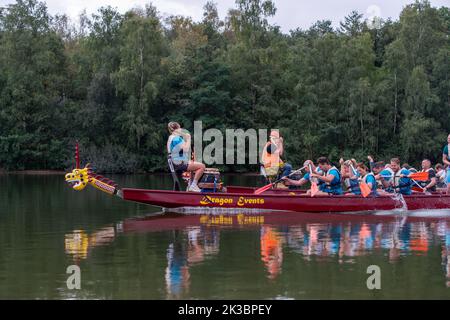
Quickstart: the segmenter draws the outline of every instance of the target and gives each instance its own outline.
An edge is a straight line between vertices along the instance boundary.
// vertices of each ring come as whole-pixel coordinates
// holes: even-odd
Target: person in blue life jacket
[[[389,163],[387,166],[383,161],[374,162],[373,160],[369,163],[371,171],[369,172],[373,173],[377,183],[377,194],[380,196],[390,195],[393,191],[392,186],[391,188],[390,181],[392,173]]]
[[[287,177],[282,178],[286,186],[295,186],[299,187],[311,182],[311,170],[315,173],[319,174],[323,174],[323,172],[317,167],[314,164],[311,160],[307,160],[302,164],[305,168],[306,174],[299,180],[294,180]],[[320,181],[318,181],[318,185],[319,189],[323,188],[324,182]]]
[[[377,190],[377,182],[374,173],[370,171],[369,170],[365,164],[361,163],[360,162],[357,166],[357,170],[359,174],[361,181],[368,185],[371,190],[370,196],[378,196],[379,194]]]
[[[359,174],[356,168],[357,165],[356,160],[353,159],[345,161],[342,157],[339,162],[341,164],[341,168],[340,172],[341,174],[341,178],[344,182],[344,184],[347,189],[344,195],[361,195],[361,191],[359,185]]]
[[[385,164],[381,161],[375,164],[372,170],[372,171],[375,175],[377,182],[378,180],[382,189],[382,190],[388,193],[394,193],[394,188],[393,190],[392,184],[394,173],[390,166],[390,164]]]
[[[445,182],[447,185],[447,195],[450,195],[450,133],[447,138],[447,143],[444,147],[443,150],[442,159],[444,166],[447,166],[447,171],[446,175]]]
[[[379,178],[382,180],[384,185],[387,183],[388,187],[384,190],[391,193],[399,193],[405,195],[410,195],[412,192],[412,180],[408,177],[411,173],[410,171],[400,166],[400,160],[397,158],[392,158],[388,167],[387,167],[378,174]]]
[[[330,161],[325,157],[321,157],[317,160],[318,166],[323,173],[324,171],[324,175],[319,174],[315,173],[310,174],[310,177],[315,178],[320,181],[324,182],[324,186],[318,190],[317,195],[342,195],[343,193],[341,183],[341,175],[339,171],[336,167],[331,165]]]
[[[202,163],[190,160],[191,142],[191,136],[186,130],[182,129],[179,123],[175,122],[169,122],[168,127],[170,135],[167,141],[167,151],[172,160],[175,171],[184,172],[194,172],[194,176],[191,183],[188,188],[188,191],[197,192],[201,191],[197,184],[204,172],[206,166]]]

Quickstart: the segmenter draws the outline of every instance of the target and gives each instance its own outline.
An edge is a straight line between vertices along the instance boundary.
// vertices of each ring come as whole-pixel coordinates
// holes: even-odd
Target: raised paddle
[[[317,183],[316,180],[311,177],[310,179],[311,187],[311,197],[313,197],[319,192],[319,188]],[[308,164],[310,173],[311,175],[313,172],[311,164]]]
[[[428,172],[419,172],[415,173],[412,173],[404,177],[419,181],[426,181],[429,179],[429,175]],[[380,175],[381,177],[386,178],[390,178],[393,176],[389,175]]]
[[[409,175],[407,177],[413,180],[421,181],[425,181],[429,180],[429,173],[427,172],[419,172],[415,173],[412,173]]]
[[[306,168],[306,166],[305,166],[301,168],[292,172],[288,175],[277,180],[276,181],[262,187],[256,190],[255,190],[254,194],[258,195],[268,190],[274,185],[279,182],[281,182],[284,178],[289,177],[298,172]]]

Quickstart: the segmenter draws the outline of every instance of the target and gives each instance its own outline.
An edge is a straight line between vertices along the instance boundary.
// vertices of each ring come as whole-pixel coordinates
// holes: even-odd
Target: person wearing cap
[[[186,172],[194,172],[194,177],[188,188],[188,191],[199,192],[201,191],[197,184],[203,174],[206,166],[202,163],[191,160],[189,156],[191,149],[191,136],[187,130],[181,128],[180,124],[176,122],[169,122],[168,127],[170,135],[167,141],[167,150],[172,160],[175,171]]]
[[[272,130],[270,134],[270,139],[264,147],[262,157],[262,162],[264,166],[267,176],[276,176],[279,178],[287,176],[292,172],[292,166],[288,163],[284,163],[281,158],[284,152],[284,142],[282,138],[277,130]],[[280,173],[280,169],[283,171]]]

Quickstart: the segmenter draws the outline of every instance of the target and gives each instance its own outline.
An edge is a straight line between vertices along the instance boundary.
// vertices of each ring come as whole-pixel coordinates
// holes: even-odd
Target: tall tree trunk
[[[395,89],[394,102],[394,119],[393,128],[393,132],[394,136],[396,133],[397,119],[398,105],[397,107],[398,96],[397,79],[397,75],[395,71],[394,76]]]

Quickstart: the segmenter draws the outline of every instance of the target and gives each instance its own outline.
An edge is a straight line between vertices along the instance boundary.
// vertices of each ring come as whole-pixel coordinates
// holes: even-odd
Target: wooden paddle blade
[[[365,197],[369,196],[371,192],[371,188],[364,182],[361,182],[360,185],[361,195],[362,193],[363,197]]]
[[[319,188],[317,184],[318,183],[312,182],[311,185],[311,197],[313,197],[319,192]]]
[[[272,187],[273,184],[272,183],[255,190],[254,194],[257,195],[258,195],[268,190]]]
[[[425,181],[429,180],[429,176],[428,172],[416,172],[418,173],[413,173],[409,175],[409,178],[419,181]]]

